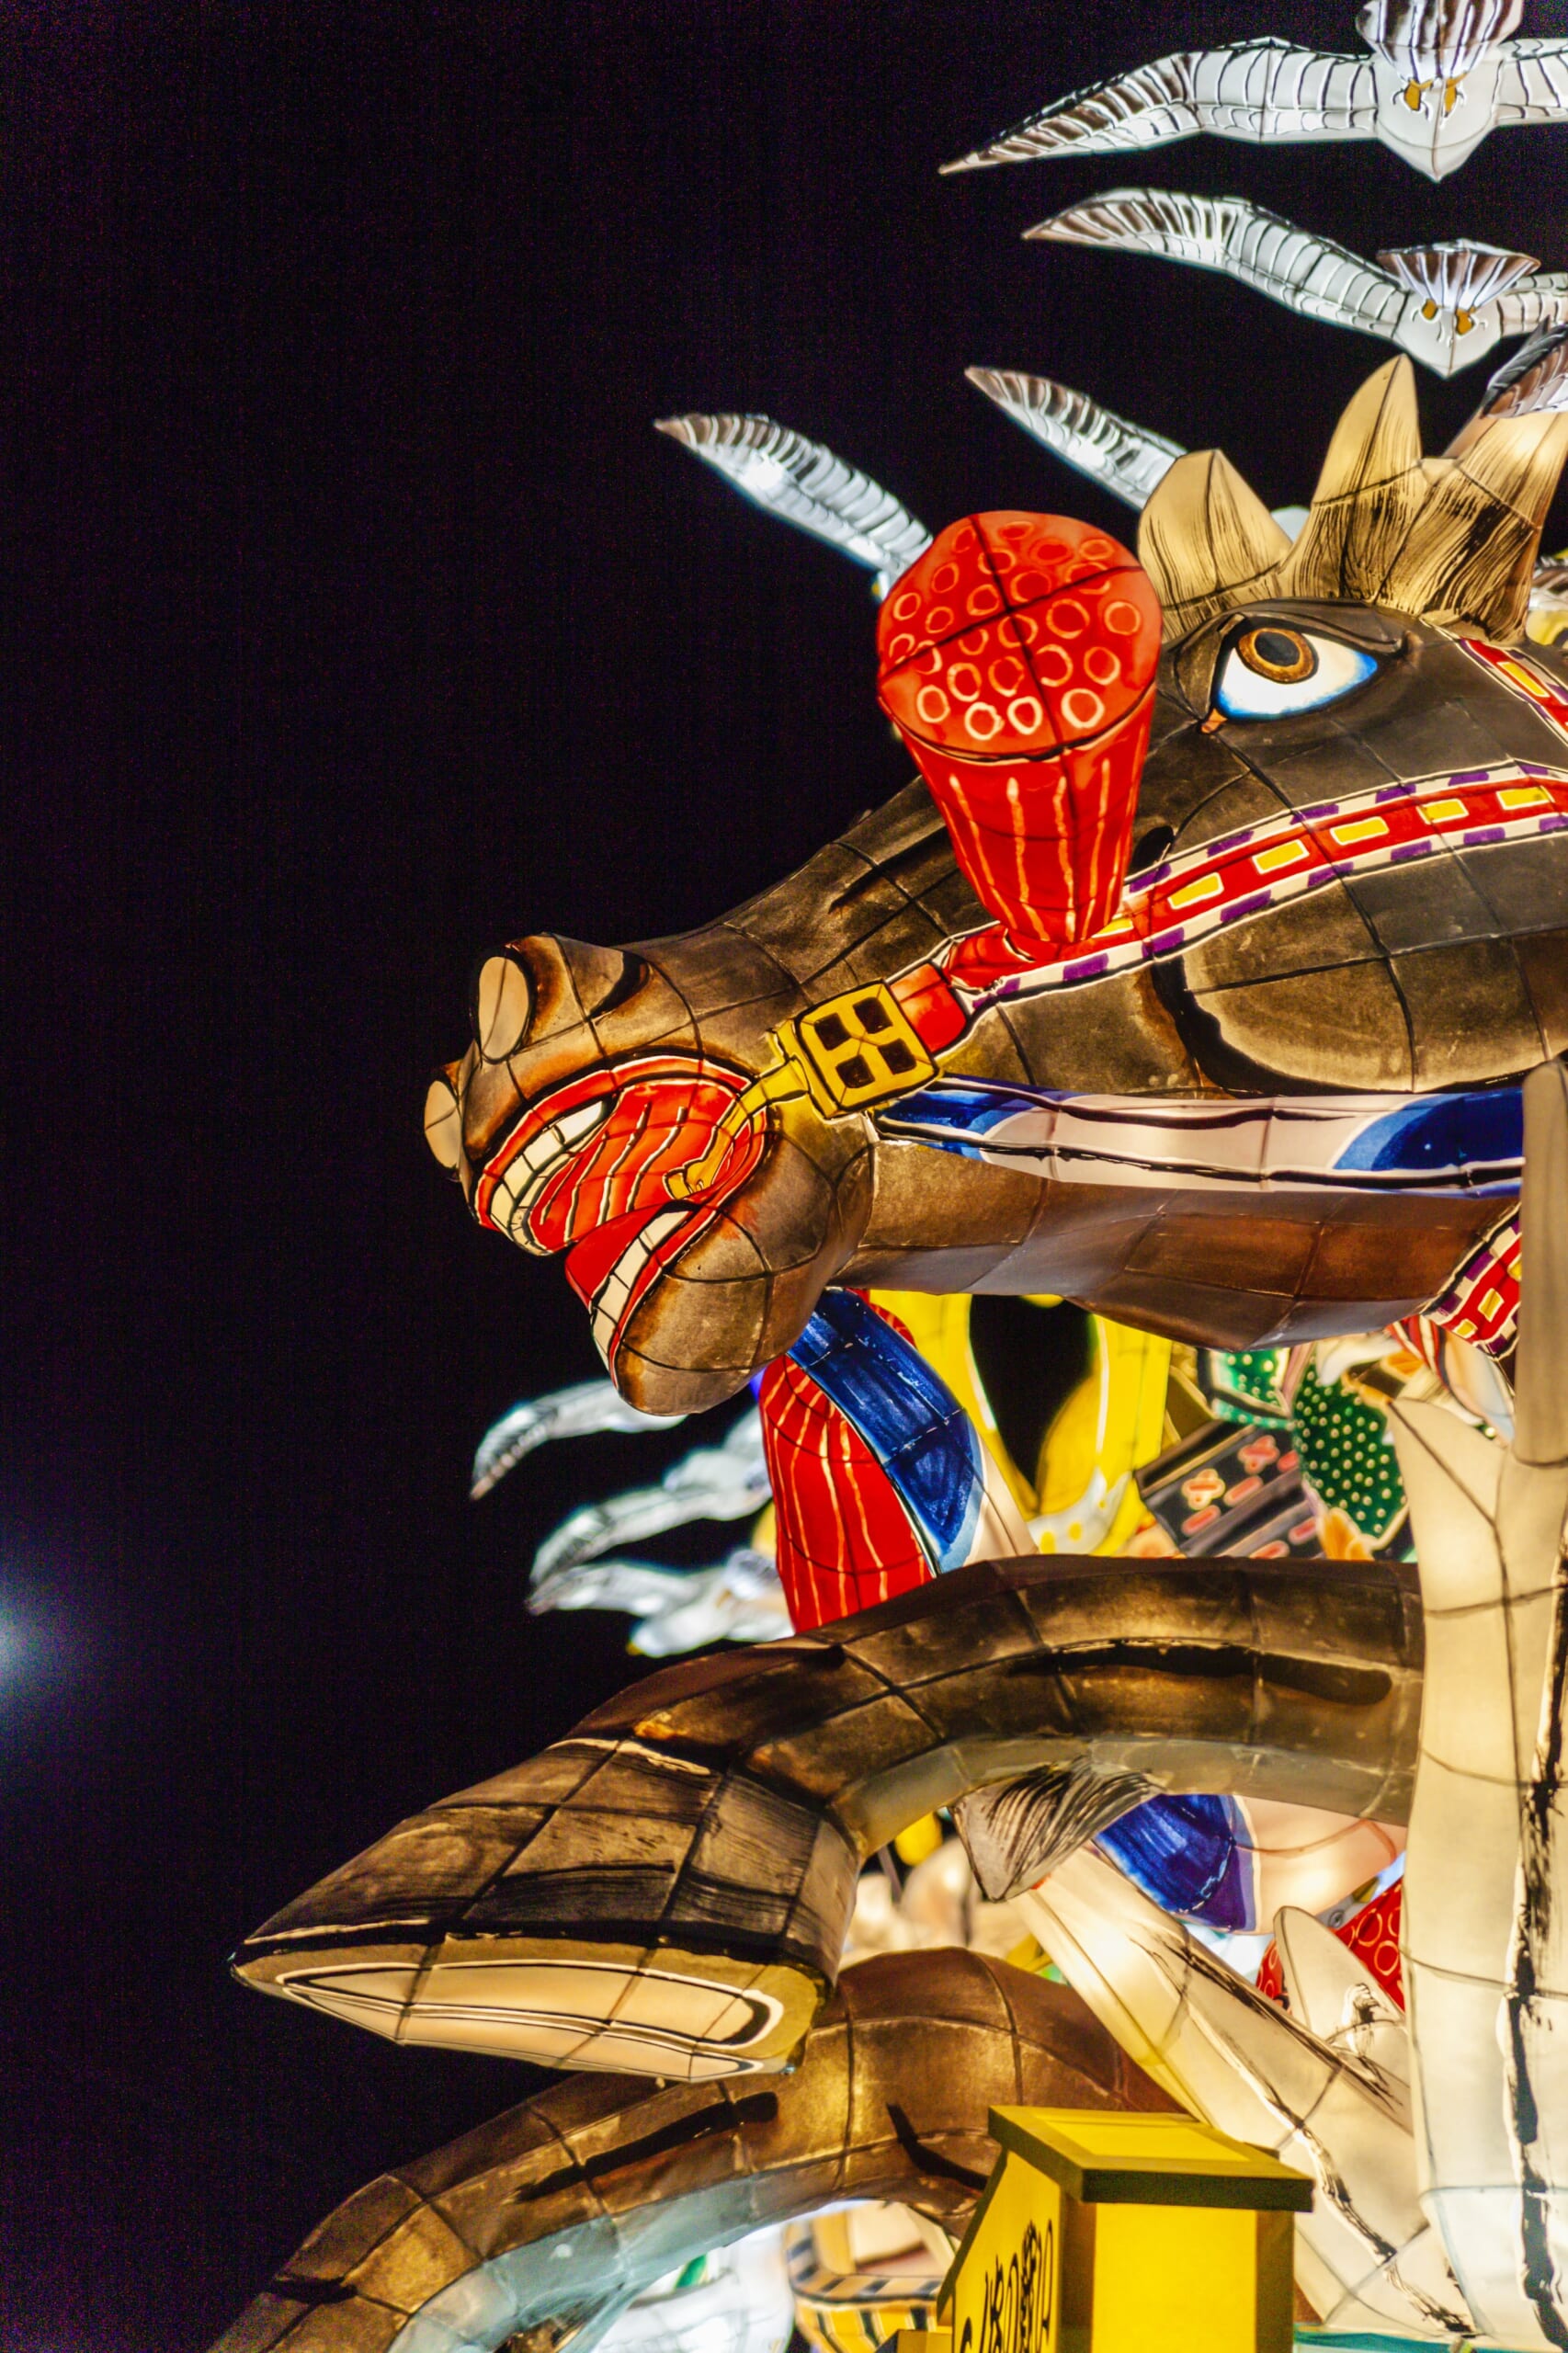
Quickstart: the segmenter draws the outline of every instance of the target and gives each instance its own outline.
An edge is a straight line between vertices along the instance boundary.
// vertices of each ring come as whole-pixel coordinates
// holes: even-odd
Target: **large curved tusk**
[[[532,1761],[417,1815],[269,1920],[244,1946],[235,1965],[245,1981],[403,2041],[480,2049],[564,2066],[624,2067],[676,2078],[774,2070],[790,2063],[836,1972],[861,1860],[913,1821],[974,1790],[1052,1765],[1165,1789],[1267,1796],[1380,1821],[1405,1819],[1420,1693],[1420,1618],[1413,1577],[1385,1563],[1113,1561],[1039,1556],[974,1564],[856,1618],[735,1656],[686,1662],[630,1688]]]
[[[648,2087],[629,2077],[566,2080],[426,2158],[369,2184],[326,2219],[215,2347],[214,2353],[333,2353],[348,2345],[380,2353],[491,2353],[509,2339],[585,2353],[630,2300],[654,2279],[710,2247],[842,2198],[898,2200],[960,2230],[996,2157],[986,2131],[989,2107],[1012,2102],[1122,2109],[1169,2106],[1068,1989],[975,1954],[948,1949],[877,1957],[853,1966],[805,2045],[798,2071],[763,2085]]]

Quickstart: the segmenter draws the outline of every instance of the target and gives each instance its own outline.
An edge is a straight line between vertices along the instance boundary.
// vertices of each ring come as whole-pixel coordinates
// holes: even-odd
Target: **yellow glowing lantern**
[[[896,2353],[1290,2353],[1292,2336],[1292,2213],[1309,2210],[1314,2191],[1310,2178],[1188,2117],[1020,2108],[992,2109],[989,2131],[1003,2151],[940,2291],[937,2329],[900,2333]]]

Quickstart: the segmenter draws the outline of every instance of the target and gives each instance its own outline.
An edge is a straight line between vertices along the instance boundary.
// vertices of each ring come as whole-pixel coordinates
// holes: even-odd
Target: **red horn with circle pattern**
[[[879,699],[914,755],[944,817],[961,870],[1017,949],[1035,956],[1085,940],[1113,918],[1121,897],[1141,771],[1148,743],[1163,617],[1153,586],[1132,555],[1107,534],[1068,518],[1006,511],[970,516],[942,532],[883,601],[879,626]]]

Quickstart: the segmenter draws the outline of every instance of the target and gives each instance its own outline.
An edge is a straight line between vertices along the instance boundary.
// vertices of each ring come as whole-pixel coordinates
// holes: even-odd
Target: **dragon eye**
[[[1241,633],[1223,655],[1214,686],[1215,710],[1230,719],[1247,720],[1281,717],[1314,710],[1332,702],[1369,679],[1379,666],[1374,656],[1326,636],[1272,621],[1255,624]]]

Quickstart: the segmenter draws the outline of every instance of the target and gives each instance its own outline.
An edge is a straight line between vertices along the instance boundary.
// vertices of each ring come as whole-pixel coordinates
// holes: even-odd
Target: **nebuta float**
[[[878,574],[877,696],[912,756],[914,780],[794,875],[693,934],[613,949],[535,934],[483,964],[468,1050],[430,1087],[426,1135],[481,1224],[565,1266],[609,1375],[526,1406],[485,1441],[476,1493],[551,1433],[665,1425],[756,1388],[756,1416],[553,1539],[534,1605],[634,1607],[649,1650],[786,1627],[781,1639],[664,1666],[526,1764],[428,1807],[265,1923],[236,1959],[247,1983],[400,2042],[506,2053],[570,2072],[551,2092],[352,2200],[298,2252],[224,2346],[410,2353],[607,2342],[628,2353],[778,2352],[792,2321],[825,2353],[878,2342],[927,2307],[989,2167],[992,2105],[1181,2109],[1283,2158],[1317,2186],[1294,2234],[1302,2318],[1366,2336],[1557,2347],[1568,2329],[1568,2163],[1558,2125],[1562,1603],[1556,1581],[1568,1458],[1568,673],[1527,631],[1541,529],[1568,449],[1559,286],[1520,256],[1437,245],[1381,256],[1367,324],[1447,369],[1488,301],[1487,336],[1544,324],[1442,457],[1423,453],[1410,358],[1380,367],[1340,418],[1307,510],[1272,516],[1219,450],[1182,451],[1043,378],[971,371],[1029,431],[1141,510],[1136,546],[1058,514],[977,512],[937,534],[834,455],[762,417],[667,419],[665,427],[750,494]],[[1436,176],[1517,106],[1557,109],[1555,48],[1515,42],[1516,10],[1366,10],[1373,63],[1326,60],[1335,119],[1288,131],[1317,65],[1274,44],[1175,61],[1065,103],[970,162],[1182,134],[1381,136]],[[970,1301],[1043,1299],[1089,1328],[1096,1363],[1019,1466],[970,1348]],[[601,1558],[619,1532],[756,1513],[749,1544],[706,1577]],[[1322,256],[1238,216],[1219,226],[1287,260],[1291,301]],[[1149,230],[1125,194],[1054,224],[1061,237]],[[848,2198],[861,2239],[808,2219]],[[1255,67],[1267,85],[1255,122],[1234,87]],[[1170,199],[1165,252],[1193,225]]]

